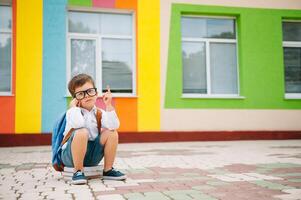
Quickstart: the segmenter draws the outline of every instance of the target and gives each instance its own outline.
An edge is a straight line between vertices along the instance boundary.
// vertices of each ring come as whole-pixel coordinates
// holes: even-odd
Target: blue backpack
[[[64,165],[61,159],[61,156],[62,146],[67,142],[71,135],[74,129],[73,128],[67,133],[65,137],[64,136],[65,129],[66,123],[66,111],[57,121],[53,129],[52,136],[52,165],[56,171],[63,171],[64,169]],[[98,127],[99,131],[101,127],[101,110],[100,112],[98,108],[96,116]]]
[[[62,146],[61,144],[63,140],[64,136],[63,134],[65,130],[66,122],[66,113],[64,113],[55,124],[52,134],[52,164],[55,170],[58,171],[63,171],[64,166],[61,160],[61,154]]]

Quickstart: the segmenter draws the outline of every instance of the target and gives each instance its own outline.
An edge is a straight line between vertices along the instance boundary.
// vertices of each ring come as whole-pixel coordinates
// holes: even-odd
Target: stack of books
[[[102,165],[98,165],[96,166],[88,167],[84,167],[84,171],[83,169],[85,176],[89,179],[96,178],[100,178],[102,175],[103,166]],[[67,180],[71,180],[74,172],[74,168],[66,167],[64,167],[64,171],[62,172],[62,176]]]

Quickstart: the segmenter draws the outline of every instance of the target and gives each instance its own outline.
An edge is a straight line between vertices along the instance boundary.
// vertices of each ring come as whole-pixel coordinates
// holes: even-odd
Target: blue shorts
[[[104,155],[104,146],[99,142],[100,140],[101,135],[100,133],[94,141],[88,141],[86,154],[85,155],[84,162],[84,166],[95,166],[99,164],[99,163],[102,159]],[[71,149],[71,144],[76,130],[75,130],[70,137],[67,142],[67,144],[66,148],[62,150],[61,154],[61,158],[63,163],[66,167],[74,167]]]

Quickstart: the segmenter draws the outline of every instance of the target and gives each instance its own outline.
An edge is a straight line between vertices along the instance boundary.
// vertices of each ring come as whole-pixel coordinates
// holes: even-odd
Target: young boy
[[[119,126],[119,120],[112,104],[112,95],[108,86],[107,91],[103,96],[103,100],[106,107],[106,111],[100,109],[102,115],[101,122],[101,134],[97,126],[96,114],[98,109],[95,105],[98,93],[93,80],[89,75],[84,74],[80,74],[73,77],[69,83],[68,86],[69,91],[73,98],[70,104],[70,107],[66,114],[66,126],[64,134],[65,136],[72,128],[72,135],[63,146],[61,155],[63,164],[68,167],[74,167],[74,173],[72,179],[72,184],[84,184],[88,182],[84,174],[83,169],[84,166],[97,166],[104,156],[104,162],[103,179],[120,180],[126,180],[126,175],[114,169],[113,164],[115,159],[118,142],[118,134],[116,130]]]

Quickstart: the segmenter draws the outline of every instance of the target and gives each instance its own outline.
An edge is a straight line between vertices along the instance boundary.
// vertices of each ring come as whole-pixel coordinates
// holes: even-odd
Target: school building
[[[121,140],[134,142],[153,141],[251,139],[278,139],[301,138],[301,0],[170,0],[4,0],[0,0],[0,144],[17,142],[32,143],[39,138],[47,138],[48,143],[54,123],[67,108],[71,98],[67,88],[67,83],[73,75],[80,73],[90,74],[94,79],[100,95],[109,84],[114,97],[114,102],[121,124],[119,129]]]

